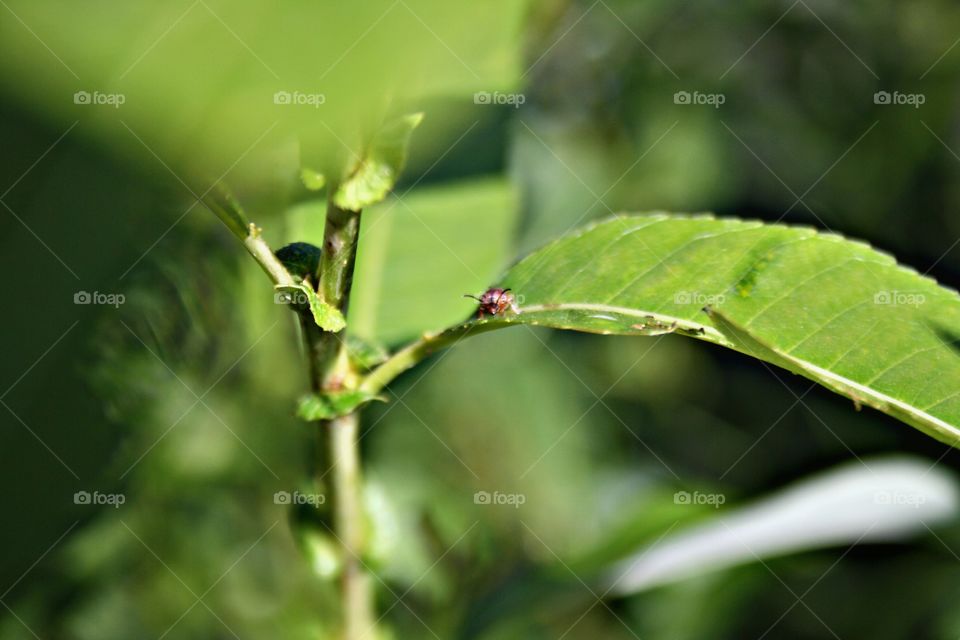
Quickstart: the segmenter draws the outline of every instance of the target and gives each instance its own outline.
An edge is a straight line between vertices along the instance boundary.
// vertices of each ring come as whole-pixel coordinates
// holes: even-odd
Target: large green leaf
[[[508,321],[603,333],[640,334],[676,329],[702,339],[730,346],[790,369],[853,399],[894,415],[941,440],[956,443],[960,433],[960,296],[866,245],[810,229],[704,216],[686,217],[651,215],[613,218],[594,224],[536,251],[511,269],[501,284],[511,287],[522,302],[522,313]],[[703,308],[716,310],[710,317]]]
[[[676,332],[730,347],[798,373],[862,404],[884,411],[951,445],[960,442],[960,296],[866,245],[812,229],[712,217],[654,215],[614,217],[588,226],[547,245],[516,264],[498,284],[512,289],[521,311],[468,322],[413,344],[372,374],[366,387],[374,392],[385,381],[423,356],[463,335],[518,323],[606,334],[649,335]]]
[[[439,0],[369,0],[365,2],[174,1],[141,0],[120,6],[108,0],[86,2],[10,0],[0,7],[0,89],[64,125],[83,120],[83,129],[155,164],[154,153],[180,174],[189,168],[204,178],[201,189],[229,169],[233,178],[265,179],[264,166],[275,167],[288,158],[285,142],[295,136],[312,139],[324,161],[310,169],[326,173],[362,151],[367,135],[393,107],[412,106],[432,97],[454,95],[466,100],[473,92],[506,89],[519,79],[520,60],[517,36],[525,2],[498,0],[480,3],[452,3]],[[439,154],[451,141],[437,140]]]
[[[420,123],[423,117],[423,113],[415,113],[398,118],[384,126],[376,135],[362,157],[358,157],[347,178],[333,195],[334,201],[340,208],[352,211],[359,211],[383,200],[395,185],[407,158],[410,139],[413,131]]]

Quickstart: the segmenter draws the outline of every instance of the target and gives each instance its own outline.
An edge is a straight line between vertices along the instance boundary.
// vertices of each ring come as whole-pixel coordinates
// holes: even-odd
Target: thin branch
[[[276,285],[292,285],[296,284],[295,280],[261,236],[261,230],[254,224],[250,222],[247,235],[243,240],[244,244],[250,253]]]
[[[469,322],[438,332],[426,333],[419,339],[398,351],[366,376],[360,384],[359,389],[375,395],[399,375],[439,350],[452,346],[467,337],[508,326],[512,323],[497,320]]]

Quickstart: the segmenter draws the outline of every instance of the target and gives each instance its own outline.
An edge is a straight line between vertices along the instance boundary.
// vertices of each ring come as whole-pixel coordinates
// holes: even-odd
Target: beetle
[[[466,293],[464,297],[471,298],[479,302],[478,314],[478,318],[483,318],[487,315],[494,316],[504,314],[508,309],[514,313],[520,314],[520,310],[516,304],[516,299],[509,288],[505,289],[497,287],[491,287],[480,296],[476,296]]]

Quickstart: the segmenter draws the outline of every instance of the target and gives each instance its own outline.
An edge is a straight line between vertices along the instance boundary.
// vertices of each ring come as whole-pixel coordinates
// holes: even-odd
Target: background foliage
[[[312,136],[306,158],[351,157],[362,134],[352,120],[413,107],[426,111],[404,179],[393,198],[365,214],[354,330],[393,343],[468,315],[472,306],[460,296],[491,284],[515,256],[580,223],[623,209],[699,211],[808,224],[866,239],[947,285],[960,284],[957,93],[959,12],[951,3],[830,3],[504,2],[466,10],[459,3],[405,2],[308,10],[306,3],[140,3],[135,5],[8,2],[0,27],[2,242],[5,348],[0,466],[7,516],[1,531],[2,637],[97,638],[158,637],[215,637],[314,637],[333,621],[332,588],[303,561],[308,515],[273,503],[273,492],[304,489],[313,440],[292,415],[293,399],[304,387],[292,322],[228,232],[192,199],[223,173],[276,244],[317,237],[316,203],[297,186],[295,134]],[[586,576],[606,565],[613,547],[635,548],[690,520],[717,516],[675,506],[674,491],[723,492],[729,508],[852,457],[904,451],[955,469],[958,455],[904,425],[736,354],[676,337],[607,338],[519,328],[473,338],[401,379],[388,400],[363,414],[371,496],[382,516],[375,565],[386,584],[379,606],[397,636],[502,638],[759,637],[798,637],[951,638],[960,634],[955,607],[960,526],[945,524],[901,544],[830,548],[757,562],[601,604],[564,566]],[[325,109],[275,107],[274,91],[312,90],[316,61],[332,62],[375,22],[325,85]],[[73,92],[122,90],[128,101],[119,108],[73,104]],[[118,509],[73,504],[77,491],[123,492],[128,501]],[[120,308],[73,305],[80,290],[124,293]],[[874,104],[876,90],[924,94],[921,108]],[[522,508],[476,505],[476,491],[522,493]],[[474,91],[522,92],[524,106],[474,104]],[[724,94],[721,107],[675,104],[677,91]]]

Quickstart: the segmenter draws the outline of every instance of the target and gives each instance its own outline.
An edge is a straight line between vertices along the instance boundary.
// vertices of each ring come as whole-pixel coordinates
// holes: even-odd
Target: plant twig
[[[344,640],[363,640],[375,627],[372,577],[362,563],[367,537],[360,468],[358,439],[359,417],[355,412],[320,424],[320,467],[331,470],[336,534],[342,545],[343,572],[341,582]],[[360,212],[341,209],[334,204],[332,196],[328,207],[323,249],[320,264],[318,293],[322,299],[346,315],[356,256]],[[345,342],[339,334],[325,331],[318,326],[309,312],[301,312],[299,317],[308,363],[311,388],[316,393],[339,389],[354,382],[357,376],[349,360]],[[293,286],[298,283],[261,236],[261,229],[249,222],[239,205],[224,191],[204,200],[206,204],[244,244],[247,249],[275,285]],[[336,193],[336,185],[331,185],[330,194]]]
[[[216,189],[209,190],[202,199],[203,204],[215,214],[236,237],[242,241],[250,253],[271,279],[275,285],[291,285],[295,283],[294,279],[261,236],[261,229],[249,221],[248,217],[239,204],[224,186],[218,184]]]
[[[367,375],[359,385],[359,389],[375,395],[399,375],[437,351],[454,345],[464,338],[507,326],[510,324],[496,319],[487,321],[469,322],[455,326],[440,332],[426,333],[419,339],[398,351]]]
[[[244,244],[250,253],[276,285],[295,285],[295,280],[261,236],[261,229],[254,224],[250,222],[247,235],[243,240]]]

